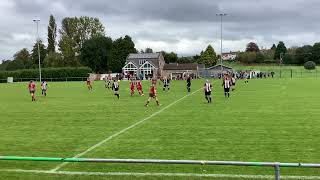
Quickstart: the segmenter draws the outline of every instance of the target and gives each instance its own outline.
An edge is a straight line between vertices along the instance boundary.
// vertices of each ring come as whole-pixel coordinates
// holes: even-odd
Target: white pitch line
[[[196,91],[181,98],[173,102],[160,110],[145,118],[122,130],[110,136],[96,144],[92,146],[86,150],[74,156],[73,158],[78,158],[86,154],[99,147],[105,143],[120,135],[129,130],[135,127],[144,122],[157,115],[165,110],[169,108],[180,101],[196,93],[202,89],[202,88]],[[50,170],[53,171],[53,172],[58,170],[65,166],[69,162],[65,162],[60,164],[53,169]]]
[[[239,178],[252,179],[272,179],[276,178],[272,175],[250,175],[228,174],[208,174],[186,173],[141,173],[119,172],[90,172],[68,171],[55,171],[37,170],[33,170],[11,169],[0,169],[0,172],[10,172],[25,173],[46,174],[72,175],[94,176],[134,176],[139,177],[150,176],[171,177],[204,177],[225,178],[236,178],[241,179]],[[308,180],[320,180],[320,176],[281,176],[281,179],[287,179]]]

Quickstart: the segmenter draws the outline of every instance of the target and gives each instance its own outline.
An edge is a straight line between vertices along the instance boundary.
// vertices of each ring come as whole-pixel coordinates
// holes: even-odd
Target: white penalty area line
[[[183,97],[173,102],[160,110],[145,118],[118,132],[110,136],[103,140],[92,146],[86,150],[74,156],[73,158],[78,158],[86,154],[99,147],[105,143],[124,133],[129,130],[139,125],[153,117],[159,114],[165,110],[169,108],[177,103],[190,96],[202,90],[202,89],[203,88],[199,89],[190,94],[186,95]],[[54,172],[60,169],[65,166],[69,162],[65,162],[60,164],[54,168],[50,170]]]
[[[272,175],[250,175],[228,174],[208,174],[186,173],[141,173],[119,172],[90,172],[68,171],[59,171],[33,170],[11,169],[0,169],[0,172],[10,172],[23,173],[44,174],[69,175],[95,176],[132,176],[141,177],[150,176],[150,177],[154,176],[167,177],[205,177],[224,178],[251,179],[273,179],[276,177]],[[287,179],[308,180],[320,180],[320,176],[281,176],[281,179]]]

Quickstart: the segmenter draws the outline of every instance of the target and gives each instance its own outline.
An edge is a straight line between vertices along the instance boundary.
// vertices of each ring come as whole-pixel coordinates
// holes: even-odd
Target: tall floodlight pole
[[[37,29],[37,41],[38,51],[38,55],[39,71],[39,81],[42,82],[41,71],[41,65],[40,50],[40,44],[39,29],[39,25],[40,19],[36,19],[32,20],[36,23]]]
[[[219,13],[221,14],[216,14],[216,16],[220,16],[221,24],[221,52],[220,57],[221,71],[221,76],[222,78],[223,70],[223,66],[222,68],[223,62],[222,58],[223,50],[223,17],[228,15],[225,13]]]

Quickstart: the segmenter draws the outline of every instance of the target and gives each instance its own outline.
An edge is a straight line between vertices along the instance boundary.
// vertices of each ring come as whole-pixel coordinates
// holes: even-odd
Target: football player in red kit
[[[155,100],[157,104],[157,106],[160,106],[159,99],[158,101],[156,87],[155,85],[151,85],[150,88],[149,93],[149,97],[146,104],[145,105],[147,108],[149,104],[149,102],[152,100],[150,99],[155,99]]]
[[[130,84],[131,96],[135,95],[134,94],[135,88],[135,81],[133,80],[131,80]]]
[[[138,93],[140,94],[138,95],[144,96],[143,89],[142,88],[142,84],[140,80],[138,80],[136,84]]]
[[[29,92],[32,98],[32,101],[36,101],[35,97],[36,85],[34,82],[35,81],[30,81],[28,85]]]

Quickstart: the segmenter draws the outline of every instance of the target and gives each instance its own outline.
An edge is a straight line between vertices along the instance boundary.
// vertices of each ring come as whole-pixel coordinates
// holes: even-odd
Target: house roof
[[[181,64],[175,63],[173,64],[165,64],[163,69],[166,70],[197,70],[198,68],[198,64],[193,63]]]
[[[226,53],[222,53],[223,57],[225,55],[235,55],[239,53],[240,52],[228,52]]]
[[[129,56],[127,58],[127,63],[130,62],[131,62],[137,66],[138,67],[142,66],[139,63],[140,60],[145,60],[149,62],[151,64],[156,68],[159,68],[159,61],[161,54],[162,53],[141,53],[139,54],[129,54]]]
[[[234,68],[223,65],[220,64],[218,65],[207,68],[208,70],[217,69],[221,69],[221,66],[223,69],[227,69],[231,70]]]
[[[141,53],[139,54],[129,54],[128,58],[127,58],[128,60],[137,59],[158,59],[160,55],[160,53]]]

